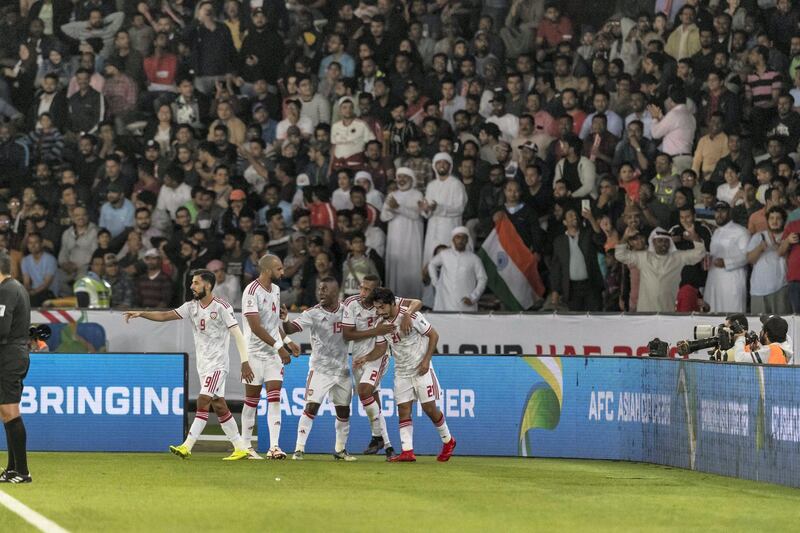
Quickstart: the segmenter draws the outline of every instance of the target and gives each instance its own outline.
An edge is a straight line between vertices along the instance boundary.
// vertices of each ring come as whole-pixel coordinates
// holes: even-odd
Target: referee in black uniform
[[[32,481],[27,464],[26,439],[26,430],[20,412],[19,406],[23,389],[23,379],[27,376],[29,361],[30,299],[23,285],[11,277],[11,260],[7,251],[0,251],[0,416],[4,425],[8,449],[8,466],[0,475],[0,483],[28,483]]]

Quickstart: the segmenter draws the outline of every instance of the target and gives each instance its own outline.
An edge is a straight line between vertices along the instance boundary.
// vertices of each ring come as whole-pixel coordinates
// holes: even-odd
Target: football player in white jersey
[[[233,335],[241,360],[241,371],[243,379],[249,381],[253,379],[253,373],[248,363],[248,355],[244,337],[235,318],[232,306],[223,300],[214,297],[212,293],[216,279],[214,273],[204,269],[192,271],[191,291],[194,299],[171,311],[136,311],[124,313],[125,322],[139,317],[158,322],[187,319],[191,322],[195,342],[197,369],[200,377],[201,389],[197,401],[196,417],[183,444],[169,448],[172,453],[184,459],[190,457],[192,449],[207,423],[209,407],[213,408],[226,435],[234,446],[234,452],[222,460],[237,460],[248,458],[247,446],[239,433],[236,422],[224,399],[225,385],[229,367],[229,347],[231,334]]]
[[[344,307],[343,320],[343,336],[346,341],[352,341],[351,352],[354,360],[369,353],[374,347],[376,338],[382,338],[393,330],[393,326],[387,323],[380,323],[372,301],[372,293],[379,285],[380,279],[373,275],[366,275],[361,281],[359,294],[346,299],[343,303]],[[394,450],[391,445],[380,403],[380,382],[388,367],[389,354],[385,354],[382,358],[353,369],[357,392],[371,424],[372,439],[363,454],[368,455],[375,454],[385,447],[387,459],[394,455]],[[422,303],[418,300],[403,300],[398,298],[398,304],[409,308],[401,324],[401,331],[408,331],[412,328],[410,314],[420,310]]]
[[[448,461],[456,445],[456,441],[451,435],[443,414],[436,403],[440,396],[440,388],[431,360],[439,337],[437,332],[420,313],[411,314],[412,328],[407,334],[401,331],[400,322],[405,311],[397,304],[394,294],[387,288],[378,288],[373,293],[373,299],[378,315],[389,324],[393,326],[393,331],[383,339],[376,341],[376,345],[370,353],[353,361],[353,367],[359,367],[383,357],[389,346],[395,361],[395,402],[397,403],[402,453],[389,460],[393,462],[412,462],[416,460],[413,450],[413,428],[411,416],[414,401],[418,399],[422,408],[434,424],[443,443],[442,449],[436,460],[443,462]]]
[[[346,449],[346,444],[349,433],[350,404],[352,399],[352,386],[348,358],[348,344],[342,336],[342,325],[343,307],[339,301],[339,284],[333,277],[325,277],[319,281],[318,292],[319,304],[305,311],[293,321],[284,321],[283,328],[288,335],[309,328],[312,347],[305,396],[305,406],[298,425],[297,439],[293,459],[300,460],[304,459],[305,445],[315,417],[322,401],[329,393],[337,415],[335,425],[336,439],[333,457],[338,460],[355,461],[355,457],[349,454]]]
[[[286,455],[279,447],[279,439],[281,424],[281,412],[280,403],[284,369],[284,364],[289,364],[291,360],[287,347],[296,358],[300,352],[299,346],[281,332],[281,319],[280,288],[272,282],[283,278],[284,269],[281,259],[275,255],[267,254],[258,261],[259,276],[246,287],[242,296],[243,329],[249,352],[249,362],[255,378],[249,382],[243,380],[245,388],[245,400],[242,412],[242,437],[248,445],[248,451],[251,459],[262,459],[250,445],[262,388],[266,383],[268,408],[267,421],[269,430],[270,446],[267,455],[267,459],[285,459]]]

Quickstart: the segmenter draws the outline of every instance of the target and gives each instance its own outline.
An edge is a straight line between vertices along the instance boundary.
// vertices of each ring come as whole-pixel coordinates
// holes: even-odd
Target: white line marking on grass
[[[28,507],[23,503],[4,492],[0,490],[0,505],[2,505],[44,533],[68,533],[68,531],[42,515]]]

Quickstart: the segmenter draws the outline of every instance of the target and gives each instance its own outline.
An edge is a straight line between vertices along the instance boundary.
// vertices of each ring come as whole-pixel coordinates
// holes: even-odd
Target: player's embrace
[[[169,447],[171,452],[182,458],[190,458],[192,449],[207,423],[209,407],[213,408],[226,435],[235,447],[233,453],[222,460],[237,460],[248,458],[247,446],[239,433],[237,425],[224,399],[225,385],[229,367],[229,344],[232,333],[242,361],[242,377],[249,382],[254,377],[248,363],[247,347],[231,305],[211,294],[215,284],[215,275],[207,269],[192,271],[191,291],[194,299],[185,303],[177,309],[169,311],[137,311],[124,313],[125,322],[138,317],[160,322],[187,318],[192,324],[196,350],[197,368],[200,378],[201,389],[197,401],[196,417],[183,444]]]
[[[365,275],[360,284],[360,294],[350,297],[343,302],[343,336],[346,341],[352,341],[352,355],[354,360],[369,353],[375,346],[376,339],[382,339],[384,335],[392,332],[394,327],[387,323],[377,324],[380,320],[373,304],[373,292],[379,285],[380,281],[378,277],[373,275]],[[380,396],[380,382],[388,366],[389,354],[362,366],[353,368],[357,392],[361,402],[370,421],[372,438],[364,454],[375,454],[385,447],[387,459],[395,455],[389,439],[384,416],[381,411]],[[401,324],[401,331],[408,332],[411,328],[410,314],[420,309],[423,304],[418,300],[403,300],[396,298],[398,303],[409,309]]]
[[[359,367],[383,357],[390,345],[395,362],[394,398],[397,403],[402,453],[388,460],[395,462],[412,462],[416,460],[413,450],[413,435],[412,414],[413,402],[418,399],[424,411],[435,425],[443,443],[443,447],[437,459],[443,462],[448,461],[457,445],[455,439],[451,436],[443,414],[435,402],[439,399],[440,388],[431,361],[438,339],[438,334],[420,313],[411,314],[412,328],[408,333],[401,332],[400,323],[406,311],[398,305],[391,290],[384,288],[377,288],[373,293],[372,298],[378,315],[393,327],[393,331],[377,341],[372,351],[368,354],[355,360],[353,364],[354,368]]]
[[[337,415],[335,426],[336,439],[333,457],[338,460],[353,461],[357,459],[345,450],[350,426],[350,405],[352,398],[352,386],[348,361],[348,346],[342,335],[343,307],[339,301],[339,285],[333,277],[325,277],[319,281],[318,294],[319,304],[305,311],[295,320],[283,323],[284,331],[289,334],[309,328],[312,346],[305,395],[305,407],[299,421],[297,438],[293,460],[304,460],[305,445],[315,417],[324,398],[329,394]]]
[[[242,415],[242,436],[248,446],[248,452],[253,460],[262,458],[250,446],[253,428],[255,424],[257,409],[263,384],[266,384],[268,408],[267,419],[269,431],[270,447],[267,455],[267,459],[283,459],[287,456],[279,447],[281,420],[280,399],[284,373],[284,365],[291,361],[287,348],[291,350],[295,357],[299,355],[301,349],[288,337],[281,338],[281,321],[280,288],[272,282],[283,278],[284,267],[279,257],[267,254],[260,259],[258,264],[260,275],[246,287],[242,297],[242,310],[245,336],[249,353],[252,357],[249,362],[253,375],[252,381],[242,379],[245,386],[245,399]]]

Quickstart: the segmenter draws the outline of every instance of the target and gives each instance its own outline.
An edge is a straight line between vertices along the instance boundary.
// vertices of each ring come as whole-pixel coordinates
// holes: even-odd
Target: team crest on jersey
[[[217,312],[211,312],[210,315],[211,319],[214,320],[217,318]]]

